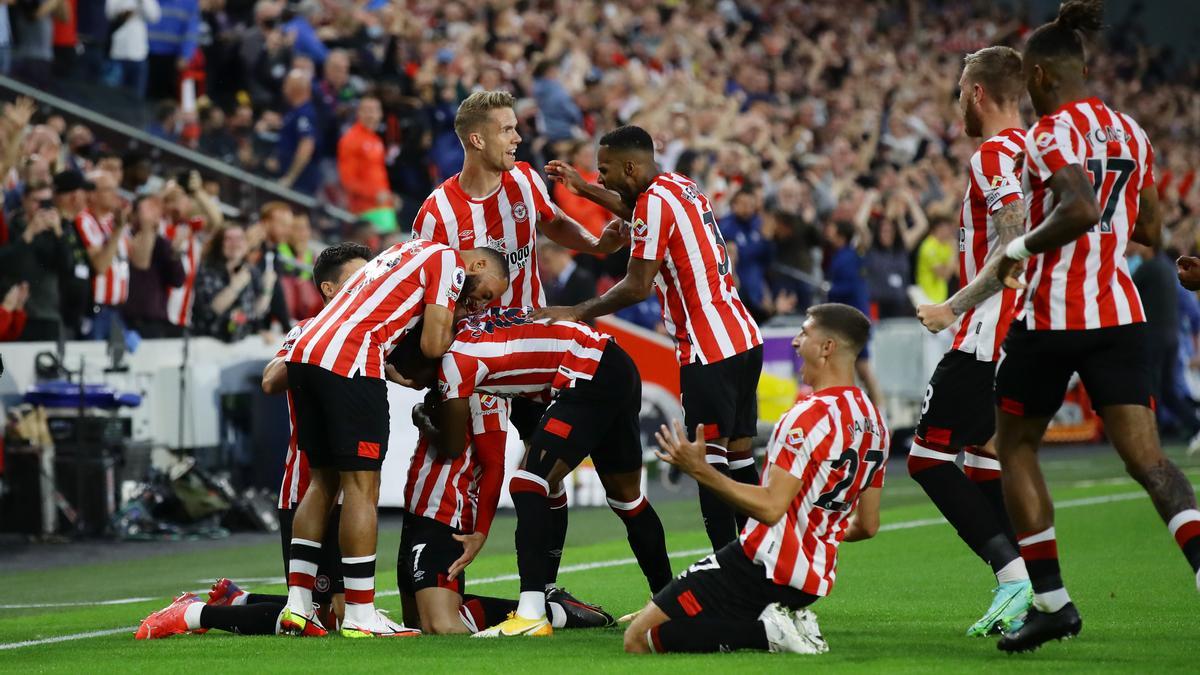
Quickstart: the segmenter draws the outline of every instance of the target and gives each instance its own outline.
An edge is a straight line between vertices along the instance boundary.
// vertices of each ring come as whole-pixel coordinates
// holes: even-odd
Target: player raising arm
[[[879,529],[879,505],[890,435],[880,413],[855,382],[855,362],[869,335],[869,320],[859,311],[844,304],[827,304],[811,307],[793,346],[803,360],[801,378],[815,390],[809,398],[800,401],[780,419],[770,441],[763,485],[744,485],[717,472],[705,461],[703,441],[688,442],[678,421],[657,433],[662,459],[681,468],[725,502],[750,516],[738,539],[688,568],[639,612],[625,633],[624,646],[627,652],[709,652],[751,649],[812,654],[828,650],[812,613],[805,608],[830,592],[836,576],[837,550],[841,542],[871,538]]]

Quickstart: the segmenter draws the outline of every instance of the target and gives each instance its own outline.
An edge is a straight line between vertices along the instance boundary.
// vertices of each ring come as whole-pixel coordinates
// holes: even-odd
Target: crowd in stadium
[[[689,175],[710,195],[735,264],[740,293],[758,320],[800,312],[822,293],[862,307],[878,318],[913,315],[913,299],[941,302],[957,288],[956,238],[961,168],[974,146],[964,137],[953,97],[962,54],[992,43],[1015,43],[1030,29],[994,3],[716,3],[508,3],[238,0],[47,0],[0,7],[0,45],[11,44],[11,72],[36,83],[46,78],[97,78],[157,105],[151,132],[348,208],[378,226],[313,232],[306,214],[268,203],[258,217],[222,224],[214,184],[155,176],[146,158],[98,147],[89,128],[18,105],[5,115],[5,253],[18,259],[22,240],[58,262],[36,269],[41,281],[9,266],[4,275],[6,337],[46,338],[61,317],[69,337],[101,332],[108,320],[90,321],[94,304],[116,303],[126,322],[148,336],[176,334],[189,317],[165,309],[173,294],[188,291],[193,332],[233,340],[276,323],[285,328],[321,306],[304,275],[320,245],[353,237],[376,250],[408,229],[421,202],[433,187],[459,170],[463,152],[452,126],[456,106],[470,91],[500,88],[515,92],[521,137],[518,158],[538,167],[559,157],[595,180],[594,137],[623,123],[639,124],[654,133],[662,167]],[[1144,120],[1156,151],[1170,255],[1196,249],[1200,192],[1193,168],[1200,159],[1195,66],[1181,73],[1167,52],[1138,45],[1136,25],[1114,16],[1110,50],[1092,55],[1090,72],[1106,98]],[[132,234],[145,231],[130,271],[130,297],[106,298],[88,287],[98,261],[74,223],[85,208],[98,220],[125,208],[104,187],[114,180],[118,186],[154,202],[124,217]],[[573,257],[548,245],[542,253],[550,300],[565,301],[604,290],[624,274],[625,258]],[[569,214],[598,234],[610,214],[557,185],[553,196]],[[1199,326],[1194,295],[1180,293],[1180,345],[1189,359]],[[163,211],[162,220],[189,225],[167,241],[137,219]],[[622,314],[650,328],[661,327],[653,299]],[[60,226],[37,225],[38,196],[51,196]],[[195,110],[179,104],[184,82],[198,97]],[[60,270],[59,289],[45,282],[50,269]],[[66,189],[97,183],[94,193]]]

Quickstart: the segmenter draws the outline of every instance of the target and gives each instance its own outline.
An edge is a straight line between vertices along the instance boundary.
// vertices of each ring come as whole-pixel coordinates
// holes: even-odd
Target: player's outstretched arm
[[[1081,165],[1068,163],[1052,175],[1047,183],[1055,198],[1055,205],[1042,224],[1030,233],[1017,237],[1006,248],[1004,256],[997,263],[995,276],[1014,288],[1014,273],[1025,258],[1061,247],[1079,238],[1100,221],[1100,211],[1091,183]]]
[[[855,510],[851,517],[844,541],[849,542],[859,541],[872,538],[878,532],[880,521],[880,505],[882,488],[867,488],[861,493]]]
[[[485,544],[497,509],[505,471],[504,461],[506,438],[505,434],[482,434],[474,437],[473,455],[480,466],[479,489],[474,531],[470,533],[453,535],[454,539],[463,544],[464,552],[449,568],[449,579],[453,579],[473,561]]]
[[[571,193],[581,196],[603,207],[624,221],[631,221],[633,217],[633,208],[627,205],[618,194],[601,186],[587,182],[582,177],[575,169],[568,164],[559,160],[553,160],[546,165],[545,170],[550,179],[564,184]]]
[[[595,237],[582,225],[560,210],[555,218],[546,222],[539,222],[539,230],[553,241],[567,248],[580,252],[606,255],[613,253],[629,244],[628,228],[624,226],[624,221],[617,219],[606,226],[599,239]]]
[[[1157,251],[1162,245],[1162,217],[1156,185],[1152,184],[1139,191],[1139,213],[1131,239],[1136,242],[1152,248]]]
[[[452,343],[454,315],[452,311],[440,305],[427,304],[423,314],[423,326],[420,341],[421,352],[428,358],[437,359],[444,355]]]
[[[661,450],[655,453],[662,460],[679,468],[736,510],[765,524],[775,524],[786,514],[788,507],[799,493],[802,486],[801,481],[787,471],[775,465],[771,466],[765,483],[761,486],[741,483],[717,471],[706,461],[703,425],[698,425],[696,432],[696,441],[689,441],[682,425],[678,420],[674,420],[670,429],[664,424],[655,435]]]
[[[917,310],[917,316],[931,333],[937,333],[952,325],[957,317],[1004,289],[1004,283],[997,277],[997,268],[1006,246],[1023,233],[1026,210],[1023,200],[1018,199],[1000,208],[993,216],[993,222],[996,228],[998,240],[996,248],[984,267],[968,285],[962,288],[946,301],[935,305],[921,305]]]
[[[548,319],[555,321],[590,321],[600,316],[605,316],[645,300],[651,293],[654,281],[662,262],[661,260],[645,260],[631,257],[628,264],[626,276],[601,296],[593,298],[571,307],[548,307],[537,310],[531,316],[533,320]]]

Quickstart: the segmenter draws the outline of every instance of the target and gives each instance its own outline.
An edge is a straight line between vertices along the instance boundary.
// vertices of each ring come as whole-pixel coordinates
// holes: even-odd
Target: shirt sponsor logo
[[[1054,138],[1053,134],[1049,132],[1041,132],[1036,139],[1036,145],[1040,148],[1045,149],[1053,142]]]
[[[640,218],[636,218],[631,228],[631,238],[637,241],[647,241],[649,237],[648,225]]]

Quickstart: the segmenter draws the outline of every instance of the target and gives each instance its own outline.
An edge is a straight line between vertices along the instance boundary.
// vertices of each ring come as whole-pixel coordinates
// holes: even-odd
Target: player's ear
[[[484,142],[481,134],[477,132],[473,132],[469,134],[468,139],[469,143],[477,150],[482,150],[484,146]]]

